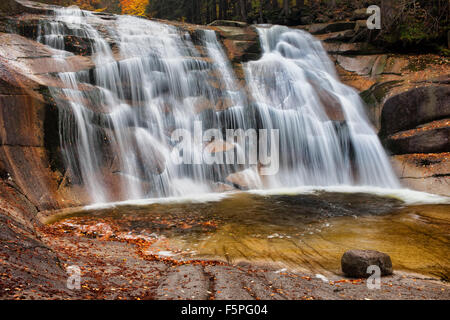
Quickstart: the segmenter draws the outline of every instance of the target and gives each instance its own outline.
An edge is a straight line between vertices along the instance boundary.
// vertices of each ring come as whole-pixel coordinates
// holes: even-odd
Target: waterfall
[[[263,52],[262,59],[245,63],[246,88],[238,81],[214,30],[199,30],[199,39],[191,39],[189,33],[170,25],[130,16],[114,16],[107,23],[94,13],[72,7],[56,9],[54,17],[41,25],[38,40],[58,50],[54,58],[61,64],[70,53],[65,50],[66,37],[70,36],[85,42],[94,66],[91,70],[59,72],[57,76],[63,85],[49,88],[60,110],[59,124],[61,147],[67,169],[74,182],[84,186],[94,203],[143,198],[177,196],[215,191],[218,183],[231,184],[229,176],[237,172],[251,181],[254,188],[312,185],[364,185],[386,187],[398,187],[397,181],[377,136],[366,119],[358,93],[338,81],[332,63],[319,42],[305,32],[284,27],[258,28]],[[238,157],[246,153],[249,144],[244,141],[200,140],[194,135],[198,130],[213,129],[223,134],[226,129],[253,129],[275,129],[279,130],[280,169],[277,175],[259,177],[259,164],[178,163],[174,159],[179,155],[177,147],[182,142],[171,139],[174,131],[182,129],[193,134],[182,153],[198,158],[216,148],[231,148]]]
[[[394,188],[399,186],[382,146],[364,113],[363,103],[356,91],[340,82],[337,77],[334,66],[320,42],[307,32],[280,26],[275,26],[268,28],[258,28],[263,54],[261,60],[249,62],[246,67],[247,81],[252,97],[257,103],[263,127],[280,129],[280,174],[270,177],[269,186],[274,187],[308,185],[359,185],[389,187]]]

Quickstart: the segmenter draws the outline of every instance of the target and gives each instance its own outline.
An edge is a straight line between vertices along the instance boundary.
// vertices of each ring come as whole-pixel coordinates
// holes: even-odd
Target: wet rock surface
[[[71,293],[65,288],[65,273],[62,262],[54,251],[42,242],[41,235],[34,229],[42,224],[36,218],[37,210],[11,183],[7,184],[1,181],[0,186],[0,284],[0,299],[18,299],[22,297],[30,297],[51,299],[54,292],[60,292],[70,297]]]
[[[9,0],[7,6],[12,5],[17,9],[0,22],[0,42],[0,121],[2,129],[0,131],[0,167],[30,200],[41,210],[86,204],[89,197],[83,190],[82,182],[77,176],[78,172],[72,172],[64,167],[62,151],[59,138],[59,117],[65,112],[70,113],[69,105],[74,102],[61,93],[67,86],[58,78],[57,72],[86,72],[86,83],[82,83],[79,88],[85,93],[84,102],[89,109],[90,114],[97,126],[95,130],[104,142],[100,147],[109,152],[106,165],[99,174],[106,175],[112,189],[123,180],[129,179],[129,172],[120,172],[114,169],[121,166],[115,162],[114,152],[118,151],[114,144],[114,137],[110,135],[108,129],[112,124],[106,107],[97,103],[101,93],[94,87],[96,70],[91,55],[92,39],[77,37],[78,30],[68,25],[62,25],[67,35],[64,39],[66,54],[40,43],[35,40],[42,34],[42,26],[49,22],[47,14],[52,14],[54,6],[24,1],[20,4]],[[241,54],[247,55],[247,44],[255,45],[257,41],[256,32],[247,30],[243,33],[240,25],[221,24],[231,41],[236,40]],[[139,165],[137,170],[157,175],[164,171],[164,162],[159,155],[159,151],[154,150],[155,157],[149,158],[141,155],[137,155]],[[231,106],[226,97],[213,101],[203,98],[200,92],[191,92],[196,99],[195,106],[199,113],[206,108],[223,110]],[[203,70],[211,70],[211,63],[204,56],[184,60],[184,68],[194,73]],[[92,23],[99,27],[99,32],[103,33],[114,16],[106,14],[94,14]],[[133,96],[137,102],[139,97],[127,82],[129,78],[123,77],[123,97],[130,100]],[[162,79],[153,90],[152,94],[159,96],[166,94],[169,89],[168,82]],[[105,36],[118,61],[117,65],[120,69],[122,61],[112,40]],[[151,188],[147,181],[143,181],[144,191]],[[166,112],[172,112],[171,106],[166,106]],[[165,76],[162,69],[154,71]],[[212,69],[210,78],[217,77]],[[114,194],[122,195],[123,191],[118,190]],[[198,48],[201,55],[205,48]],[[131,128],[135,125],[130,119]],[[205,77],[205,81],[214,81]]]
[[[59,171],[61,160],[59,145],[58,120],[58,109],[49,94],[49,86],[63,86],[60,82],[45,71],[63,71],[50,57],[55,53],[52,49],[18,35],[1,33],[0,50],[0,120],[2,129],[0,131],[0,167],[2,171],[6,172],[21,192],[27,196],[33,204],[42,210],[66,206],[80,202],[75,199],[82,195],[74,190],[67,192],[66,188],[60,185],[64,170]],[[67,57],[72,60],[70,64],[74,69],[66,71],[74,71],[91,65],[88,59],[79,60],[75,57]]]
[[[387,99],[381,110],[381,124],[380,135],[384,144],[389,151],[395,155],[405,155],[393,157],[394,168],[404,184],[413,189],[450,196],[449,186],[450,182],[448,165],[443,166],[447,169],[440,169],[438,173],[434,171],[435,164],[443,164],[448,162],[448,153],[450,149],[450,124],[448,117],[450,110],[450,86],[441,84],[437,85],[433,84],[427,86],[411,89]],[[414,168],[415,173],[422,172],[419,176],[405,173],[406,168]]]
[[[46,251],[39,254],[40,263],[44,265],[48,264],[47,280],[42,287],[42,276],[30,278],[23,282],[10,282],[11,264],[5,264],[5,261],[18,262],[11,259],[3,259],[1,278],[2,290],[0,298],[5,299],[47,298],[52,299],[95,299],[140,300],[153,299],[176,300],[180,299],[195,300],[223,300],[227,299],[262,300],[374,299],[448,299],[450,292],[447,284],[431,279],[408,274],[398,273],[392,276],[383,277],[380,290],[368,290],[364,279],[347,279],[337,276],[325,280],[310,274],[291,272],[284,269],[278,270],[272,267],[242,263],[235,264],[209,260],[176,260],[149,253],[146,250],[154,240],[143,238],[115,238],[116,230],[106,226],[102,220],[92,221],[92,226],[81,233],[74,232],[69,225],[64,229],[48,227],[38,229]],[[75,265],[81,269],[81,286],[79,290],[69,290],[65,287],[68,275],[65,271],[65,267]],[[62,267],[55,270],[55,252]],[[17,256],[27,260],[26,256]]]
[[[112,220],[91,215],[44,226],[36,219],[37,211],[27,199],[10,186],[2,183],[0,187],[1,198],[0,211],[2,245],[0,251],[0,299],[172,299],[203,299],[284,300],[289,299],[304,300],[327,299],[449,299],[450,289],[447,284],[436,279],[400,272],[382,278],[381,290],[369,290],[364,279],[344,279],[340,274],[319,276],[306,272],[294,272],[259,263],[223,261],[174,257],[165,250],[167,239],[161,236],[140,231],[138,223],[131,221],[132,232],[123,229]],[[192,219],[183,214],[180,222],[164,215],[164,219],[157,219],[151,230],[161,235],[162,226],[169,231],[175,228],[187,232],[191,227],[195,233],[201,228],[213,229],[217,226],[215,221]],[[66,285],[69,274],[65,271],[68,266],[78,266],[81,272],[80,289],[69,290]],[[311,209],[318,205],[311,203]],[[368,262],[377,264],[380,260]]]
[[[421,153],[409,154],[393,156],[391,161],[394,169],[404,185],[411,188],[426,192],[450,196],[450,152],[445,152],[443,153],[431,153],[425,154]]]
[[[258,35],[254,27],[236,28],[238,27],[215,27],[222,38],[222,42],[229,58],[232,63],[238,64],[252,60],[256,60],[260,58],[261,54],[261,48]]]

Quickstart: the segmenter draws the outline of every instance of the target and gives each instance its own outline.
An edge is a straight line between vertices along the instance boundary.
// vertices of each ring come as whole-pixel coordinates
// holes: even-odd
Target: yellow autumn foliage
[[[149,0],[122,0],[120,1],[121,5],[122,14],[132,15],[141,16],[145,16],[145,11],[147,6],[149,2]]]

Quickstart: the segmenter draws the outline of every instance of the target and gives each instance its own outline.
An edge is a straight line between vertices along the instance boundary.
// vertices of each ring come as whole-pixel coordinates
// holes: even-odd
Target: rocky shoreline
[[[364,280],[335,277],[326,282],[310,274],[291,273],[249,264],[233,265],[217,261],[196,261],[182,263],[155,256],[146,257],[139,253],[143,243],[102,240],[50,232],[37,218],[39,212],[85,205],[88,198],[82,187],[71,181],[69,172],[63,170],[58,146],[57,109],[48,92],[48,88],[61,86],[52,75],[59,70],[51,61],[52,50],[35,41],[39,19],[44,19],[51,7],[25,1],[20,2],[7,1],[9,15],[0,19],[0,229],[0,299],[241,299],[450,299],[449,284],[438,280],[399,272],[383,278],[382,290],[368,291]],[[431,55],[401,55],[383,52],[366,44],[367,31],[361,21],[301,26],[321,39],[336,65],[338,73],[343,82],[363,91],[361,95],[368,105],[368,113],[384,144],[392,154],[393,166],[404,185],[418,190],[450,196],[449,134],[450,126],[450,66],[448,58]],[[240,63],[260,55],[257,34],[251,26],[219,22],[209,27],[218,33],[241,81],[245,78]],[[93,65],[82,39],[77,39],[77,45],[70,48],[76,54],[70,58],[72,70],[91,69]],[[66,267],[73,264],[81,265],[83,281],[81,291],[68,290],[66,284],[67,278]],[[197,26],[182,24],[194,39]],[[105,24],[112,19],[110,15],[104,15]],[[226,100],[221,104],[226,108]]]
[[[398,271],[381,279],[381,288],[377,290],[369,290],[364,279],[348,278],[343,275],[334,275],[320,276],[308,273],[291,272],[285,269],[279,270],[270,265],[243,263],[233,264],[222,261],[200,260],[176,260],[160,255],[150,254],[145,249],[152,243],[147,240],[138,238],[121,238],[107,237],[109,230],[99,219],[96,229],[88,230],[82,234],[78,234],[36,222],[36,229],[28,235],[23,234],[29,230],[17,220],[25,218],[19,212],[12,210],[10,216],[1,215],[9,232],[1,231],[2,243],[0,250],[0,299],[132,299],[136,300],[155,299],[174,300],[178,299],[197,300],[220,300],[231,299],[254,300],[306,300],[329,299],[337,300],[346,299],[382,300],[409,299],[450,299],[450,285],[438,279]],[[69,290],[66,285],[69,275],[66,270],[71,265],[79,266],[81,273],[80,289]]]
[[[99,219],[92,222],[93,227],[80,233],[54,225],[45,225],[35,218],[36,211],[26,199],[12,187],[1,183],[0,187],[2,198],[8,197],[8,205],[2,204],[0,211],[1,226],[0,267],[0,299],[165,299],[212,300],[216,299],[271,300],[361,299],[365,300],[428,299],[441,299],[446,300],[450,298],[450,284],[441,280],[407,272],[396,271],[392,274],[381,278],[381,289],[369,290],[365,279],[349,278],[342,274],[329,274],[319,276],[308,272],[294,272],[269,265],[241,262],[236,264],[211,260],[177,260],[161,255],[156,255],[146,250],[153,242],[145,238],[119,237],[113,228]],[[81,272],[80,290],[70,290],[66,287],[69,274],[67,268],[73,265],[79,267]],[[39,215],[42,222],[53,218],[49,211],[47,215]]]

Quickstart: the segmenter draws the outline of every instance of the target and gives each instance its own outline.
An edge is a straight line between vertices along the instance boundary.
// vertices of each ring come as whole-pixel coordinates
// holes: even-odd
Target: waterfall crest
[[[306,32],[277,26],[257,28],[263,49],[262,59],[245,63],[246,88],[238,81],[214,30],[199,30],[200,38],[193,41],[188,33],[173,26],[130,16],[116,16],[107,25],[94,13],[72,7],[57,9],[51,22],[41,24],[39,41],[60,51],[54,61],[71,54],[65,49],[65,37],[70,36],[89,40],[88,48],[94,65],[94,69],[75,72],[62,72],[57,75],[63,86],[50,89],[60,110],[60,141],[67,169],[75,181],[86,188],[94,203],[153,197],[178,196],[216,191],[218,183],[231,185],[236,182],[229,176],[237,173],[250,181],[249,188],[271,188],[290,186],[366,185],[384,187],[397,187],[398,183],[379,140],[363,113],[363,106],[357,92],[339,82],[332,63],[319,42]],[[201,121],[202,129],[214,129],[222,133],[227,129],[279,129],[280,169],[277,175],[259,177],[259,165],[226,164],[179,164],[174,161],[177,142],[170,138],[175,129],[183,129],[194,134],[197,121]],[[198,140],[194,136],[185,152],[197,157],[218,145],[219,150],[230,147],[238,155],[245,152],[248,145],[241,141]]]

